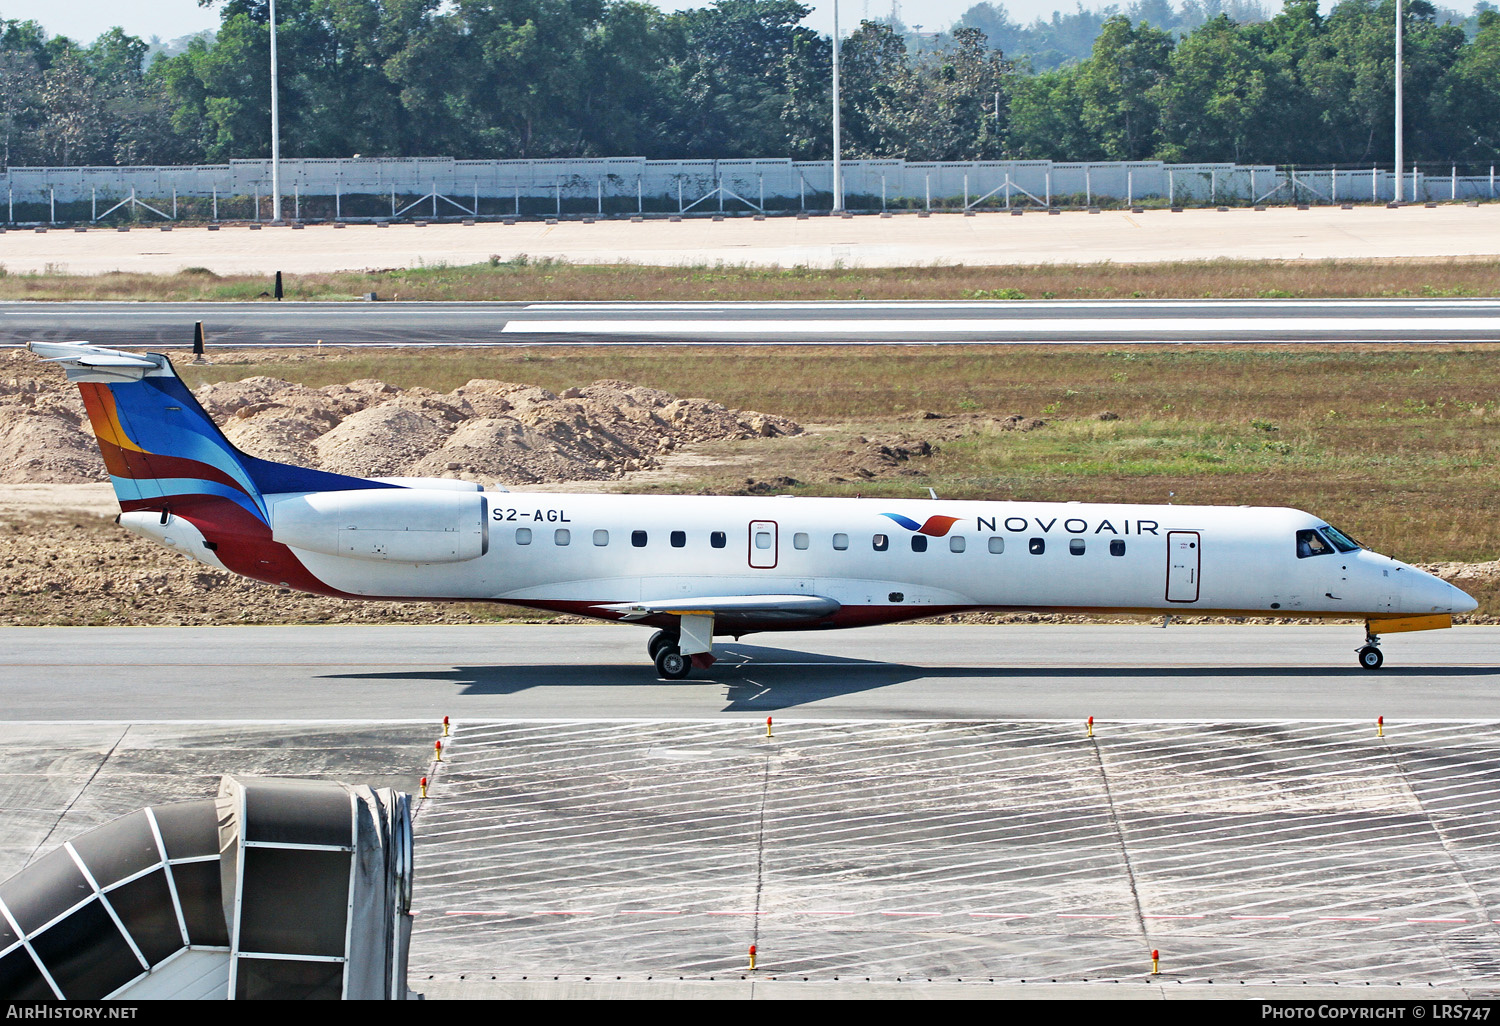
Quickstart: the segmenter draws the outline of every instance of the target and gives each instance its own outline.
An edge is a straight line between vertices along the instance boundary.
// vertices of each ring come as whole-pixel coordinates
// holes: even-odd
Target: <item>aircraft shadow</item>
[[[827,656],[774,648],[738,644],[722,648],[723,656],[709,671],[697,670],[685,681],[657,679],[648,663],[576,665],[540,664],[509,664],[454,667],[450,670],[372,672],[321,675],[322,680],[429,682],[460,686],[466,696],[504,696],[542,688],[622,687],[661,689],[719,688],[727,702],[718,711],[773,711],[922,680],[1047,681],[1074,680],[1220,680],[1234,682],[1335,677],[1372,685],[1425,678],[1500,677],[1500,666],[1392,666],[1373,673],[1354,666],[1143,666],[1083,667],[1065,665],[1016,667],[996,666],[934,667]]]

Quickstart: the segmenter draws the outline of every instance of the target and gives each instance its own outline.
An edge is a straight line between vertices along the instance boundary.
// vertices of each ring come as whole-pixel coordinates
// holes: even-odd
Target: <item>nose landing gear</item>
[[[1366,644],[1357,650],[1357,654],[1360,666],[1367,670],[1377,670],[1383,665],[1383,655],[1379,648],[1379,637],[1367,632],[1366,639]]]

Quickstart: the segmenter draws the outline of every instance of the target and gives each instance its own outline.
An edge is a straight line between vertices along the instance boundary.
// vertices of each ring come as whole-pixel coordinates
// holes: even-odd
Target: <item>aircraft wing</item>
[[[830,598],[807,595],[754,595],[750,596],[720,596],[664,599],[665,600],[601,604],[598,608],[620,614],[623,620],[639,620],[655,615],[669,614],[685,616],[704,615],[741,622],[775,624],[822,619],[839,611],[842,604]]]

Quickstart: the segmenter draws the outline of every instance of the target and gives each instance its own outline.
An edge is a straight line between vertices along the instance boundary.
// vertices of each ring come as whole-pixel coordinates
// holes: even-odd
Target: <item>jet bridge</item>
[[[412,878],[412,833],[409,794],[329,781],[223,777],[217,798],[152,806],[85,833],[37,860],[0,886],[0,1000],[131,1000],[173,998],[405,998]]]

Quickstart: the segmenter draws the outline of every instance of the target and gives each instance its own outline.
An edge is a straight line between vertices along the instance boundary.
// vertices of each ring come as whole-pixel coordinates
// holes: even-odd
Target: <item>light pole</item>
[[[1404,164],[1403,137],[1403,25],[1402,0],[1395,0],[1395,99],[1394,103],[1395,171],[1394,201],[1399,204],[1403,199],[1403,168]]]
[[[279,164],[279,119],[276,22],[276,7],[275,0],[269,0],[270,42],[271,131],[271,159],[273,210],[272,223],[281,223],[281,194]]]
[[[832,76],[833,110],[833,213],[842,213],[844,206],[843,186],[841,160],[840,63],[839,58],[840,44],[838,14],[838,1],[834,0],[833,9],[833,53]]]

